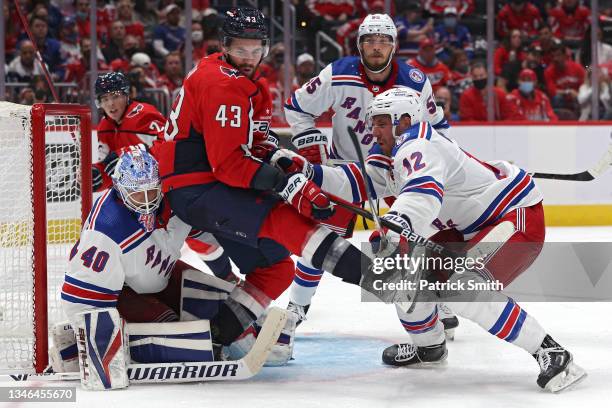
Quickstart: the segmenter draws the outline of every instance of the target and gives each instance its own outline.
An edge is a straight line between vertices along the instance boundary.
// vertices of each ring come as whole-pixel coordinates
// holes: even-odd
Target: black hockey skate
[[[454,340],[455,334],[455,329],[459,326],[459,321],[457,317],[450,308],[443,303],[438,303],[439,318],[443,325],[444,326],[445,336],[447,340]]]
[[[294,303],[290,301],[287,307],[287,310],[294,313],[297,317],[296,323],[296,327],[300,325],[305,319],[306,321],[306,315],[309,309],[310,305],[310,304],[303,306]]]
[[[447,359],[447,351],[445,341],[440,344],[431,346],[420,347],[409,343],[397,344],[389,347],[384,350],[382,356],[382,360],[384,364],[395,366],[411,366],[415,367],[440,364]]]
[[[536,383],[542,388],[554,393],[559,392],[583,380],[587,375],[585,371],[573,362],[573,357],[570,353],[557,343],[547,334],[537,352],[533,355],[539,365],[541,370]]]

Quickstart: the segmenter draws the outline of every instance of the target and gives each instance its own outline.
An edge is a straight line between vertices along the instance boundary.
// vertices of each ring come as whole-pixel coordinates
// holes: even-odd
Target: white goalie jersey
[[[455,228],[468,238],[481,229],[493,223],[514,208],[533,206],[542,200],[542,195],[527,172],[505,161],[482,162],[462,150],[454,141],[439,134],[427,123],[421,122],[410,127],[398,140],[391,157],[384,156],[376,143],[366,160],[366,174],[355,164],[347,164],[336,167],[314,165],[313,181],[325,191],[330,191],[344,199],[357,203],[365,201],[365,177],[378,198],[389,196],[398,197],[390,209],[410,218],[413,231],[428,238],[440,230]]]
[[[422,71],[410,65],[393,61],[391,75],[384,84],[371,83],[365,74],[359,57],[351,56],[342,58],[326,66],[319,75],[294,92],[285,104],[285,117],[291,128],[292,135],[297,136],[315,129],[315,118],[321,115],[331,108],[334,112],[333,121],[333,134],[330,150],[330,157],[345,160],[356,160],[357,156],[347,131],[348,126],[352,127],[360,138],[362,151],[364,158],[374,143],[374,137],[366,125],[366,110],[372,99],[384,91],[396,87],[408,87],[416,91],[421,97],[425,121],[429,122],[437,131],[446,135],[449,126],[444,116],[442,108],[436,105],[430,82]]]
[[[159,218],[154,229],[148,233],[138,221],[138,214],[128,209],[114,189],[110,189],[95,202],[83,227],[80,238],[71,251],[69,260],[70,270],[66,272],[61,293],[63,308],[70,320],[74,314],[88,309],[116,307],[118,298],[125,283],[137,293],[157,293],[165,289],[176,261],[180,258],[182,245],[191,231],[191,227],[175,216],[170,216],[166,222],[161,224]],[[169,217],[157,217],[163,219]]]

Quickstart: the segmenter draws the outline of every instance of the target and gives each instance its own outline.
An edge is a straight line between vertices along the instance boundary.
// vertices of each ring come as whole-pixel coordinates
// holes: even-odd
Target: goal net
[[[30,107],[0,101],[0,372],[42,371],[48,365],[48,326],[64,319],[60,304],[59,292],[68,263],[68,254],[79,236],[82,219],[91,206],[91,136],[89,108],[77,105],[55,104],[38,104]]]

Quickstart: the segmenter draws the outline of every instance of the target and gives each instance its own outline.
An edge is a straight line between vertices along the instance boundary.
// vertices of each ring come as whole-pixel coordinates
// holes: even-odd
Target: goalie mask
[[[385,70],[391,63],[395,52],[397,36],[397,29],[391,17],[386,14],[369,14],[360,25],[358,30],[357,45],[359,51],[362,64],[369,70],[374,73],[379,73]],[[371,67],[364,58],[363,51],[363,43],[366,39],[366,36],[371,37],[379,37],[391,40],[393,48],[385,64],[382,68]]]
[[[137,146],[131,146],[120,157],[112,177],[113,183],[115,188],[120,194],[123,201],[128,208],[143,216],[153,215],[160,205],[162,197],[161,188],[161,181],[159,175],[158,163],[152,155],[143,149]],[[151,227],[151,220],[147,220],[146,227],[148,231]]]
[[[382,115],[389,115],[391,119],[393,136],[397,139],[396,129],[400,122],[401,117],[405,115],[409,115],[411,120],[412,125],[422,121],[423,116],[422,111],[422,105],[419,94],[410,88],[404,87],[396,87],[388,90],[375,97],[368,106],[366,114],[366,121],[369,127],[372,127],[372,121],[375,116]]]

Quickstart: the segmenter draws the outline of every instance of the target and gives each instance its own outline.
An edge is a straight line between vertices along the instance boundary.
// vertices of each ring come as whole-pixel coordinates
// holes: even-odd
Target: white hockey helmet
[[[361,59],[362,64],[375,73],[381,72],[389,66],[395,53],[397,38],[397,29],[391,17],[386,14],[368,14],[358,28],[357,44]],[[370,69],[366,64],[361,53],[361,47],[362,37],[366,35],[373,35],[372,34],[391,36],[393,43],[393,49],[384,68],[375,71]]]
[[[375,97],[370,103],[367,109],[366,118],[369,126],[372,126],[372,121],[375,116],[382,115],[390,115],[392,123],[392,130],[394,137],[399,137],[396,133],[396,128],[399,124],[402,116],[409,115],[411,119],[411,123],[415,124],[422,121],[423,116],[422,111],[422,105],[420,97],[418,93],[412,89],[407,87],[397,87],[388,90]]]

